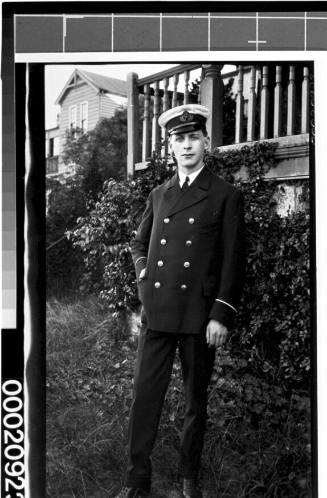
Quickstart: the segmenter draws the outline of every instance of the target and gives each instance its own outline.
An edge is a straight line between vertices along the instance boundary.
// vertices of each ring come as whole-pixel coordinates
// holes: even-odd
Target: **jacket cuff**
[[[236,310],[232,306],[225,303],[221,301],[215,301],[213,305],[209,314],[209,319],[213,319],[216,320],[225,326],[229,331],[233,326],[236,314]]]
[[[140,257],[135,260],[135,269],[137,280],[138,282],[139,280],[139,276],[142,269],[146,267],[147,261],[147,257],[143,256]]]

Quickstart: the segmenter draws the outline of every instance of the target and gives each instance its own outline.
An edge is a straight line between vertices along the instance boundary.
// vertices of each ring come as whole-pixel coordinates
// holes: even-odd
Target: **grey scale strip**
[[[287,50],[327,50],[327,11],[325,12],[290,12],[286,13],[266,12],[219,13],[214,12],[202,13],[183,13],[113,14],[57,15],[15,15],[15,53],[60,53],[83,52],[135,52],[248,50],[252,51]]]

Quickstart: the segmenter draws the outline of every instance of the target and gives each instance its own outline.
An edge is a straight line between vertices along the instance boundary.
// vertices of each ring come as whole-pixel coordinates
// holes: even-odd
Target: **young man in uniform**
[[[243,197],[240,191],[209,171],[203,162],[204,153],[209,145],[205,124],[210,112],[205,106],[189,104],[176,107],[164,112],[159,119],[159,124],[168,130],[170,150],[177,162],[177,172],[168,182],[155,188],[150,194],[137,234],[131,244],[131,249],[137,277],[139,292],[147,323],[140,335],[129,428],[129,457],[126,486],[117,497],[148,497],[151,484],[151,453],[156,437],[162,407],[169,382],[175,354],[178,348],[181,361],[185,393],[185,415],[180,447],[180,470],[182,478],[181,496],[185,498],[201,498],[202,494],[197,481],[205,429],[207,398],[207,389],[214,364],[215,348],[224,344],[236,313],[241,293],[244,273],[244,234]]]

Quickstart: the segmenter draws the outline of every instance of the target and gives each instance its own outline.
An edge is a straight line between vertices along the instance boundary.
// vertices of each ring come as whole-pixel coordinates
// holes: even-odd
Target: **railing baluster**
[[[198,89],[198,93],[197,100],[198,104],[201,104],[202,102],[202,95],[201,88],[202,88],[205,77],[205,70],[203,66],[203,64],[201,68],[200,84]]]
[[[282,66],[276,66],[276,74],[274,94],[274,123],[273,134],[274,138],[280,137],[282,129]]]
[[[153,109],[152,130],[152,151],[156,151],[160,142],[160,132],[158,124],[159,110],[160,105],[159,88],[159,81],[155,81],[154,86],[154,94]]]
[[[177,88],[179,80],[179,74],[176,73],[174,76],[173,81],[174,85],[173,88],[173,92],[172,107],[176,107],[177,105],[177,101],[178,97],[177,93]]]
[[[295,90],[296,92],[295,83],[295,67],[290,65],[289,78],[288,90],[287,105],[287,135],[289,136],[294,134],[295,130]]]
[[[236,122],[235,139],[235,143],[239,143],[242,141],[243,129],[243,115],[244,109],[243,86],[243,66],[240,65],[238,68],[239,73],[238,78],[238,86],[236,100]]]
[[[207,121],[206,126],[209,135],[210,149],[214,151],[214,148],[223,144],[223,102],[224,86],[222,80],[221,71],[224,65],[212,64],[203,64],[203,76],[204,76],[200,85],[201,99],[201,103],[209,109],[210,115]]]
[[[184,80],[185,84],[184,95],[184,104],[188,104],[189,102],[189,88],[188,88],[190,76],[190,70],[189,72],[188,70],[184,72]]]
[[[143,133],[142,156],[142,161],[146,161],[146,160],[150,155],[151,150],[150,145],[150,91],[150,87],[147,83],[144,87],[144,105],[143,128]]]
[[[168,92],[169,82],[169,78],[167,77],[163,79],[164,92],[163,101],[163,112],[167,111],[169,108],[169,96]],[[166,129],[165,127],[162,131],[162,138],[164,142],[164,146],[162,148],[162,155],[164,158],[167,154],[168,150],[168,142],[167,144],[168,134]]]
[[[309,131],[309,71],[308,67],[304,67],[303,70],[302,94],[301,117],[301,133],[308,133]]]
[[[201,104],[201,99],[202,101],[201,96],[201,84],[200,84],[197,97],[197,103],[200,104]]]
[[[255,66],[251,66],[250,81],[250,91],[248,105],[248,112],[247,135],[247,141],[251,141],[255,139],[255,126],[256,104],[256,95],[255,91],[256,77],[256,70]]]
[[[168,91],[169,83],[169,78],[164,78],[163,81],[164,90],[163,105],[163,112],[164,112],[169,109],[169,95]]]
[[[264,139],[268,138],[268,113],[269,109],[268,108],[269,102],[268,79],[268,66],[263,66],[262,80],[261,101],[260,124],[260,139]]]

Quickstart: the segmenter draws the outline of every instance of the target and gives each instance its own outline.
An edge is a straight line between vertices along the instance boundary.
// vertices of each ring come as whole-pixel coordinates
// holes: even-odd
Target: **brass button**
[[[159,260],[157,263],[158,267],[162,267],[164,264],[162,260]]]
[[[191,267],[190,266],[190,262],[186,261],[184,263],[184,267],[187,268]]]
[[[182,284],[180,288],[181,288],[182,291],[186,291],[187,289],[187,285],[186,284]]]
[[[185,243],[186,246],[191,246],[192,245],[192,241],[191,240],[187,240]]]
[[[160,245],[166,245],[167,241],[166,239],[161,239],[160,243],[162,244]]]
[[[191,224],[193,224],[195,220],[193,219],[195,218],[189,218],[188,222]]]
[[[163,221],[165,222],[163,223],[167,223],[166,224],[170,222],[170,219],[169,218],[165,218]]]
[[[159,282],[155,282],[154,286],[156,287],[154,288],[158,288],[157,289],[161,287],[161,283]]]

